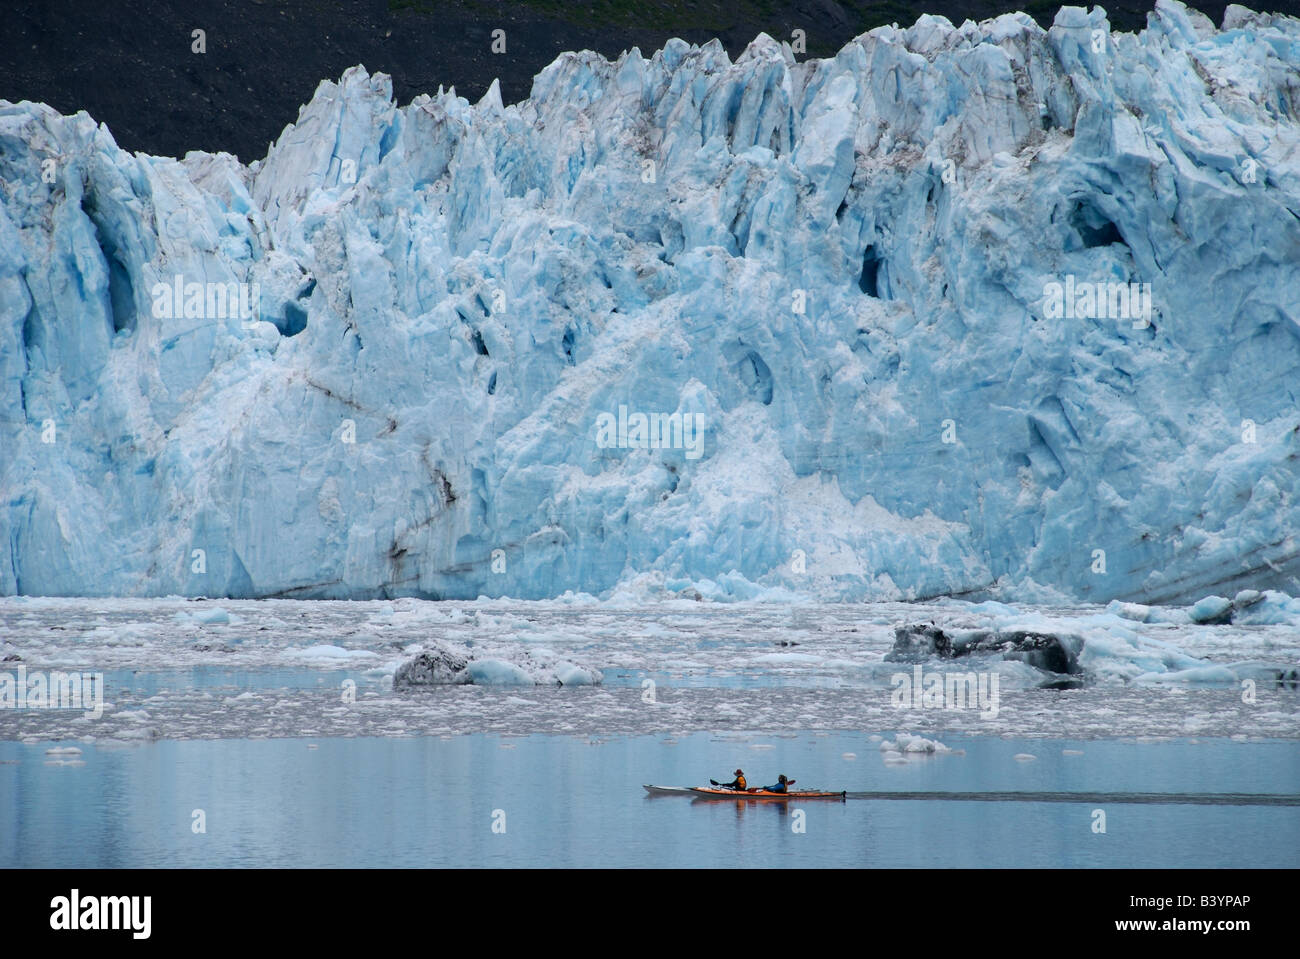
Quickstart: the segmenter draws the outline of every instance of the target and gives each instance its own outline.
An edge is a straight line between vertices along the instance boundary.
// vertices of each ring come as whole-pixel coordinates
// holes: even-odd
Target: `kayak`
[[[696,787],[689,790],[699,799],[738,800],[787,800],[830,799],[843,800],[846,796],[846,791],[833,792],[827,791],[798,791],[792,790],[785,793],[778,793],[759,788],[741,790],[707,787]]]
[[[808,799],[845,799],[846,792],[810,791],[790,791],[786,793],[777,793],[756,787],[742,791],[725,788],[670,786],[659,786],[646,784],[642,786],[650,795],[692,795],[699,798],[714,799],[746,799],[769,800]]]

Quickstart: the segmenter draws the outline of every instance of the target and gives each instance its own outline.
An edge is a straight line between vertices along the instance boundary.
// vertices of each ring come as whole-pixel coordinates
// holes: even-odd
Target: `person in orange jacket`
[[[733,789],[739,791],[745,791],[747,788],[747,783],[742,770],[738,769],[735,772],[736,779],[733,782],[724,784],[717,783],[716,781],[710,780],[713,785],[723,788]]]

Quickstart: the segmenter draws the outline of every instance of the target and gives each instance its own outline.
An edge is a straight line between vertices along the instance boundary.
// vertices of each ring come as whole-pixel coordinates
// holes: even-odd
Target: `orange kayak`
[[[845,799],[846,791],[835,792],[823,791],[791,791],[784,793],[773,792],[759,788],[752,788],[745,790],[711,787],[697,787],[690,790],[698,798],[728,800],[782,800],[805,799]]]

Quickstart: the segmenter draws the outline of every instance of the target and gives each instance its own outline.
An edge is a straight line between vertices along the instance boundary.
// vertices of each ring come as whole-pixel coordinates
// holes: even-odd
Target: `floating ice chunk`
[[[557,681],[563,686],[597,685],[603,680],[600,671],[582,667],[572,663],[561,662],[554,667],[553,671]]]
[[[1107,612],[1138,622],[1146,622],[1151,614],[1151,607],[1136,603],[1112,601],[1106,607]]]
[[[881,741],[880,748],[882,752],[895,751],[908,754],[941,754],[951,752],[950,748],[936,740],[932,740],[916,735],[900,733],[894,741]]]
[[[1253,590],[1240,592],[1234,599],[1234,604],[1237,608],[1233,615],[1233,622],[1237,625],[1293,625],[1300,626],[1300,600],[1274,590],[1266,590],[1261,593]]]
[[[997,625],[994,629],[956,629],[929,623],[900,625],[896,627],[894,645],[884,658],[886,662],[917,663],[932,659],[968,659],[981,656],[997,656],[1007,661],[1023,662],[1037,669],[1056,674],[1075,674],[1080,672],[1079,659],[1084,643],[1082,637],[1048,631],[1051,624],[1035,624],[1035,629],[1025,628],[1026,617],[1022,614],[1009,616],[1000,613],[994,618]]]
[[[480,685],[533,685],[537,682],[534,677],[516,664],[496,659],[473,660],[467,667],[470,682]]]
[[[1189,618],[1196,623],[1224,623],[1229,622],[1231,618],[1230,614],[1233,607],[1233,601],[1225,597],[1219,596],[1207,596],[1195,603],[1189,610]]]
[[[512,652],[496,645],[490,650],[479,651],[440,642],[430,642],[424,651],[397,667],[393,679],[394,687],[405,687],[442,684],[509,685],[558,684],[564,686],[598,685],[604,678],[599,670],[558,658],[552,650],[515,644]]]
[[[429,647],[399,666],[393,675],[393,684],[395,688],[415,686],[450,684],[454,685],[471,683],[471,678],[467,670],[469,656],[464,650],[451,648],[443,644],[433,643]]]

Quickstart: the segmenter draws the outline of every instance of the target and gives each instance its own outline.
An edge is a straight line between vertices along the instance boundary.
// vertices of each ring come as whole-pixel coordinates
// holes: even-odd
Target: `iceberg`
[[[602,671],[562,659],[551,650],[514,648],[504,653],[511,658],[477,654],[467,648],[432,639],[416,655],[400,664],[394,672],[392,682],[395,689],[409,689],[430,686],[460,685],[502,686],[557,685],[563,686],[598,685],[603,681]]]
[[[506,106],[495,84],[477,104],[444,89],[398,106],[387,77],[356,67],[321,87],[260,161],[194,152],[180,159],[125,153],[93,118],[27,102],[0,104],[0,594],[331,599],[682,596],[716,599],[913,600],[955,595],[1018,601],[1181,605],[1247,590],[1300,593],[1300,74],[1300,21],[1229,6],[1221,28],[1174,0],[1160,0],[1141,34],[1112,33],[1103,9],[1063,8],[1046,31],[1022,13],[956,26],[939,16],[864,33],[829,59],[797,61],[788,45],[761,35],[733,62],[720,45],[672,41],[651,56],[564,53],[537,76],[528,100]]]

